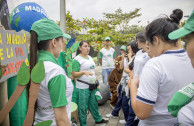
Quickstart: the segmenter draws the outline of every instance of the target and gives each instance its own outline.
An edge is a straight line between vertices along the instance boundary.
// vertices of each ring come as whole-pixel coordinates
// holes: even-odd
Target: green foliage
[[[124,12],[119,8],[113,13],[103,13],[103,14],[105,18],[97,20],[93,19],[83,18],[83,20],[77,20],[73,19],[73,18],[69,11],[67,12],[66,17],[67,25],[66,23],[67,29],[67,33],[72,33],[76,36],[76,33],[84,32],[85,33],[77,36],[77,41],[87,40],[94,48],[94,50],[98,51],[102,48],[104,43],[104,39],[106,36],[110,36],[111,38],[112,43],[111,43],[113,47],[116,45],[124,45],[130,42],[132,38],[135,39],[135,34],[140,31],[144,30],[144,26],[134,25],[130,26],[129,23],[131,20],[142,15],[139,13],[141,9],[137,8],[132,11],[128,12]]]
[[[126,34],[135,34],[146,29],[145,28],[144,26],[134,25],[130,25],[132,26],[129,26],[125,29],[124,29],[123,33]]]
[[[66,33],[77,33],[81,31],[81,26],[80,28],[81,24],[81,21],[80,20],[76,20],[72,18],[72,15],[70,15],[70,11],[67,11],[66,18],[66,29],[68,32]]]
[[[39,61],[32,70],[31,73],[31,80],[36,83],[40,83],[44,80],[45,76],[45,70],[44,66],[43,61]]]
[[[119,28],[117,29],[120,33],[124,33],[124,29],[125,31],[128,27],[130,20],[131,20],[137,17],[141,16],[141,14],[139,14],[140,8],[137,8],[133,11],[127,12],[129,13],[125,13],[121,10],[123,9],[120,9],[120,8],[116,10],[115,13],[103,13],[105,18],[106,18],[112,22],[114,26],[115,25]]]
[[[138,32],[143,30],[144,28],[143,26],[133,25],[134,26],[129,26],[129,21],[137,17],[141,16],[141,14],[139,14],[140,9],[136,9],[133,11],[126,13],[124,13],[121,9],[117,9],[114,13],[103,13],[105,18],[106,19],[93,20],[95,19],[88,19],[86,18],[84,19],[82,24],[83,24],[82,28],[87,29],[87,34],[85,34],[77,36],[77,40],[79,41],[86,40],[90,43],[93,48],[94,46],[94,50],[99,51],[103,46],[104,42],[103,42],[105,37],[108,36],[112,37],[111,38],[113,48],[116,45],[124,45],[130,42],[132,38],[135,39],[135,34]]]
[[[24,85],[28,84],[28,83],[30,79],[30,73],[28,68],[26,64],[23,62],[18,72],[17,77],[17,81],[19,85]]]

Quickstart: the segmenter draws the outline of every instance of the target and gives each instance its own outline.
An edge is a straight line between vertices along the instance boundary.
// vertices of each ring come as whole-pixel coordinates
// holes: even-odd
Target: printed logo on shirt
[[[106,55],[109,57],[111,57],[111,54],[108,54],[110,55]]]
[[[93,83],[94,85],[95,81],[95,78],[91,77],[92,78],[89,78],[90,83]]]
[[[91,68],[89,69],[94,69],[95,66],[93,65],[89,67]]]
[[[146,58],[146,55],[145,55],[141,58]]]
[[[110,67],[112,65],[109,63],[107,63],[107,67]]]

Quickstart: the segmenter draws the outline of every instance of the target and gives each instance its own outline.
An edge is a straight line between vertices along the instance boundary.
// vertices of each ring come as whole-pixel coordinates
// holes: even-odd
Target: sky
[[[165,14],[169,16],[172,12],[172,10],[178,8],[183,10],[183,15],[189,15],[194,9],[194,0],[66,0],[66,10],[70,12],[74,19],[82,19],[88,17],[86,18],[102,19],[103,17],[103,13],[114,13],[118,8],[122,8],[123,12],[128,12],[132,11],[136,8],[141,8],[140,13],[143,15],[130,21],[130,24],[138,24],[138,23],[137,22],[141,21],[138,25],[143,25],[145,26],[150,22],[155,19],[161,14]],[[8,6],[10,13],[11,13],[14,8],[20,4],[26,2],[35,2],[44,8],[49,18],[53,20],[58,21],[60,20],[60,0],[7,0]],[[183,17],[182,21],[188,18],[184,17]]]

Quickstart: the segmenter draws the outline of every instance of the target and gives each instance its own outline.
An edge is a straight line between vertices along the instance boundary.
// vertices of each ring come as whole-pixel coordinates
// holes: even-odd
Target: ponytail
[[[31,71],[36,64],[37,60],[37,55],[38,47],[37,36],[36,32],[32,31],[31,31],[30,46],[30,73]]]

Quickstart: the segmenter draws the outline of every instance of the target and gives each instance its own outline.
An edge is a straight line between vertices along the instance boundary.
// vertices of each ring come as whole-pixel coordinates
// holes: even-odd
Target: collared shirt
[[[114,68],[114,59],[116,56],[115,51],[111,46],[108,50],[104,48],[101,49],[99,53],[99,58],[102,59],[102,69],[105,69]]]
[[[69,88],[72,86],[73,87],[72,83],[69,82],[69,80],[66,75],[64,70],[58,64],[58,62],[54,55],[47,51],[41,50],[38,53],[38,62],[42,60],[44,64],[45,70],[45,77],[43,81],[41,82],[40,86],[39,95],[37,101],[37,108],[35,111],[35,120],[34,124],[35,124],[42,121],[49,120],[53,120],[52,126],[54,126],[56,125],[55,116],[53,108],[61,107],[63,106],[67,106],[67,111],[69,119],[70,119],[71,114],[71,110],[70,105],[73,88]],[[67,90],[65,89],[69,89],[72,91]]]
[[[149,118],[139,121],[142,126],[160,125],[171,126],[176,124],[177,122],[177,118],[172,117],[171,113],[169,112],[167,107],[169,102],[176,91],[180,89],[189,83],[194,82],[194,78],[193,77],[194,73],[194,69],[193,69],[189,58],[185,50],[182,49],[178,50],[171,50],[167,51],[163,54],[157,57],[155,57],[149,60],[145,65],[142,72],[136,99],[146,104],[152,105],[153,106],[153,110]]]
[[[91,56],[89,56],[89,54],[87,59],[79,55],[75,57],[73,61],[73,65],[71,66],[73,66],[72,71],[80,72],[81,71],[88,71],[94,74],[91,76],[90,74],[89,76],[83,75],[79,78],[77,79],[93,84],[95,84],[96,79],[95,72],[95,64]],[[78,81],[76,81],[76,87],[80,89],[85,89],[89,88],[89,85],[83,83]]]

